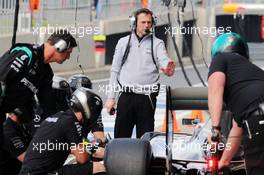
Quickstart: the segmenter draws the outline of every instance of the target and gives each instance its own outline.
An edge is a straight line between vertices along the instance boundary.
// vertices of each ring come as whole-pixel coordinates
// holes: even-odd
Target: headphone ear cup
[[[129,16],[129,24],[131,29],[135,27],[136,23],[136,18],[133,14],[133,16]]]
[[[154,15],[152,15],[152,20],[153,26],[156,26],[157,22],[157,17]]]
[[[67,42],[62,39],[59,40],[59,41],[54,44],[54,46],[58,52],[62,52],[66,50],[67,48]]]

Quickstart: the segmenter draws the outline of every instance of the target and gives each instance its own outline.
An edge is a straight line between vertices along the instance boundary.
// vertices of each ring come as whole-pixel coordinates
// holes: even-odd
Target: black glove
[[[106,144],[109,143],[110,139],[111,141],[112,139],[109,133],[107,133],[105,137],[101,139],[96,139],[96,141],[98,144],[98,146],[103,147],[105,147]]]
[[[115,113],[115,108],[113,106],[110,110],[109,114],[112,115],[116,114]]]
[[[33,114],[32,109],[28,108],[28,109],[25,107],[18,107],[20,108],[15,108],[13,111],[13,113],[17,116],[20,123],[28,123],[32,121],[33,117],[32,118]]]

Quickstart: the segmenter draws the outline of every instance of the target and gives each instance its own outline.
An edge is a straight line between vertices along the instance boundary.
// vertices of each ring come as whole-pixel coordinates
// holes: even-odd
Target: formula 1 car
[[[155,132],[144,134],[141,139],[132,139],[122,138],[112,140],[106,147],[104,162],[108,175],[134,175],[159,174],[200,175],[215,175],[219,174],[218,169],[218,160],[221,155],[216,146],[213,152],[207,139],[211,129],[210,119],[203,123],[198,122],[190,119],[189,123],[196,124],[195,128],[192,134],[184,133],[173,133],[173,123],[172,110],[208,110],[207,97],[207,88],[194,87],[190,88],[177,88],[172,90],[168,87],[166,91],[166,107],[167,125],[165,133]],[[222,174],[246,174],[245,169],[243,155],[243,151],[240,150],[233,159],[230,167],[227,171],[223,171]],[[227,122],[223,122],[226,124],[221,128],[225,128],[225,135],[227,135],[231,127],[227,127]],[[231,124],[231,117],[226,116],[226,118]],[[188,123],[188,119],[183,119],[184,123]]]

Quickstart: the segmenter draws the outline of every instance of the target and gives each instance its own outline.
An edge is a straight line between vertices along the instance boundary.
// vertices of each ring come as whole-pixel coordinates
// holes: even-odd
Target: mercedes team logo
[[[35,118],[32,120],[37,123],[38,121],[39,123],[41,119],[40,115],[35,114]]]

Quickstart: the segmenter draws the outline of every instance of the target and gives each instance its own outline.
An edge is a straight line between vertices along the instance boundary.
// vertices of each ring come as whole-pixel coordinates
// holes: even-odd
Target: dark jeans
[[[117,105],[117,114],[115,122],[114,135],[115,138],[121,138],[126,137],[128,138],[132,136],[133,128],[135,124],[136,126],[136,134],[137,138],[139,138],[146,132],[150,132],[154,131],[154,116],[156,105],[156,95],[146,95],[138,94],[123,92],[120,96]]]

